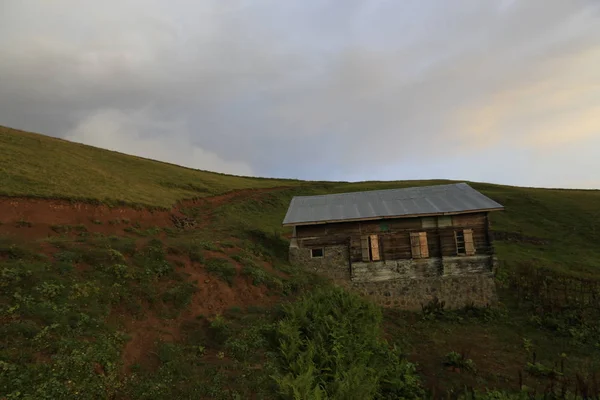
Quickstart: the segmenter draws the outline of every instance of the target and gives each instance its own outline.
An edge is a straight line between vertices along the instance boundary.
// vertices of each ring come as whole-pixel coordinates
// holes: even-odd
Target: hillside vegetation
[[[190,169],[170,164],[123,154],[94,147],[0,126],[0,194],[10,196],[20,196],[100,201],[111,204],[118,203],[136,204],[159,207],[170,207],[178,200],[217,194],[237,189],[270,187],[297,184],[297,181],[240,177]]]
[[[450,398],[480,399],[527,398],[533,393],[553,393],[551,398],[584,398],[586,393],[599,393],[600,338],[598,307],[590,307],[595,298],[578,295],[581,290],[598,287],[600,279],[600,191],[532,189],[468,182],[507,208],[491,215],[500,267],[498,274],[501,304],[496,308],[447,311],[439,304],[429,304],[420,314],[382,309],[286,262],[289,230],[280,227],[292,196],[449,183],[441,180],[381,182],[313,182],[237,177],[188,169],[7,128],[0,128],[0,194],[20,198],[15,204],[0,203],[0,399],[79,398],[343,399]],[[89,214],[51,199],[83,200],[95,204],[127,204],[168,209],[148,216],[122,208],[112,213],[89,204]],[[58,223],[51,218],[57,209],[62,213]],[[51,200],[27,202],[25,196]]]

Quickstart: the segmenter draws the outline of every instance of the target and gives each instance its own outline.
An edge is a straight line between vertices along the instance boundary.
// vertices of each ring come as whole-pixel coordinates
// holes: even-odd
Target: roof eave
[[[366,218],[344,219],[312,221],[293,223],[283,223],[282,226],[291,226],[314,225],[333,223],[352,222],[368,221],[389,219],[410,218],[419,217],[438,216],[455,215],[477,213],[481,212],[504,211],[505,207],[497,207],[495,208],[478,209],[452,212],[431,213],[419,214],[397,215],[372,217]]]

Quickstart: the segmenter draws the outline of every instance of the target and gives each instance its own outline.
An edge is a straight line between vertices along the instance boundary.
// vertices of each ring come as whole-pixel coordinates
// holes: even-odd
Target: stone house
[[[490,231],[489,212],[503,210],[503,206],[464,183],[455,184],[311,196],[293,197],[282,225],[294,227],[289,249],[289,257],[292,264],[308,267],[341,283],[345,283],[364,294],[372,297],[384,305],[415,309],[436,298],[444,302],[448,308],[462,307],[468,303],[480,306],[493,303],[496,295],[493,274],[496,262]]]

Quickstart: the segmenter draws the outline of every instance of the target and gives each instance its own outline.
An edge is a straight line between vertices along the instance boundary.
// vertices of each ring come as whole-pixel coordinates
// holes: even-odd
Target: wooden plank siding
[[[457,256],[455,231],[462,229],[468,229],[472,230],[473,245],[477,254],[489,254],[491,247],[489,237],[486,213],[453,215],[451,226],[446,222],[440,228],[432,226],[430,219],[424,224],[428,227],[424,229],[421,218],[392,219],[376,221],[362,221],[302,226],[296,226],[296,237],[298,245],[302,247],[315,247],[333,245],[349,245],[349,257],[352,262],[359,262],[363,260],[363,255],[361,237],[376,235],[380,260],[389,260],[408,259],[412,258],[410,232],[426,232],[428,245],[429,257],[452,256]]]

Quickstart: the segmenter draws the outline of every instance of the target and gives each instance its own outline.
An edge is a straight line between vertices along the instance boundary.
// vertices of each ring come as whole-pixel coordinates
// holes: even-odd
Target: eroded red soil
[[[114,207],[62,200],[39,199],[11,197],[12,198],[0,197],[0,234],[12,234],[29,239],[37,239],[56,235],[58,231],[70,228],[74,232],[79,227],[91,232],[96,232],[104,234],[124,234],[127,227],[134,225],[142,229],[157,227],[173,227],[173,216],[181,218],[185,217],[180,210],[189,207],[201,207],[205,212],[198,223],[198,227],[210,224],[213,210],[225,203],[259,197],[268,192],[287,189],[287,186],[261,189],[247,189],[229,192],[221,195],[184,201],[177,204],[169,211],[161,210],[136,209],[129,207]]]
[[[53,236],[77,234],[82,231],[112,235],[128,235],[127,228],[134,226],[141,229],[174,227],[173,217],[186,218],[180,210],[187,207],[195,207],[204,211],[194,228],[205,228],[211,224],[213,211],[225,203],[256,198],[267,192],[285,189],[285,186],[276,188],[240,190],[217,196],[181,202],[168,211],[113,207],[65,201],[23,198],[0,198],[0,236],[14,236],[27,242]],[[137,362],[151,367],[159,362],[155,354],[157,341],[176,341],[182,338],[181,327],[187,321],[195,320],[200,316],[210,318],[234,306],[245,307],[251,305],[264,306],[276,303],[277,297],[268,295],[268,289],[263,286],[254,286],[249,278],[238,274],[231,285],[208,273],[202,264],[191,262],[187,257],[170,255],[169,260],[180,265],[178,270],[186,275],[189,282],[194,282],[198,290],[193,296],[190,304],[176,319],[168,320],[160,317],[148,310],[143,311],[144,319],[140,320],[115,308],[110,318],[120,321],[131,338],[123,348],[123,359],[126,369]],[[206,251],[203,255],[207,258],[226,258],[240,270],[241,266],[229,257],[240,249],[231,248],[223,250],[227,253]],[[48,243],[40,242],[41,251],[52,257],[57,250]],[[286,275],[264,262],[265,269],[280,276]],[[149,239],[139,238],[138,248]]]

